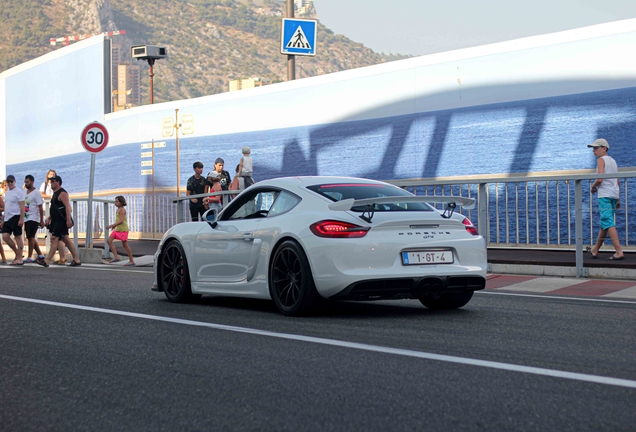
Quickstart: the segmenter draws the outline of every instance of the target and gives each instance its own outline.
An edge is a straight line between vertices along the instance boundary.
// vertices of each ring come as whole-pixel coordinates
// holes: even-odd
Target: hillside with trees
[[[0,72],[55,49],[59,49],[64,45],[49,46],[49,39],[68,35],[126,30],[126,36],[113,36],[113,43],[121,45],[124,52],[129,53],[131,46],[147,44],[167,46],[169,59],[159,61],[155,64],[154,90],[155,102],[184,99],[229,91],[229,80],[257,77],[267,84],[287,80],[287,57],[280,54],[280,26],[285,7],[285,1],[263,0],[154,0],[150,2],[139,0],[5,0],[6,5],[1,12],[3,25],[0,29]],[[330,30],[319,23],[317,37],[317,55],[313,57],[296,56],[296,75],[297,79],[371,65],[405,57],[391,54],[385,56]],[[142,65],[142,91],[144,103],[147,103],[148,65],[128,58],[129,63]]]

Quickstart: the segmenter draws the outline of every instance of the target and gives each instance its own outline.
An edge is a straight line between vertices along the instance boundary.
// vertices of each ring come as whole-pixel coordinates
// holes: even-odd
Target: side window
[[[300,198],[286,191],[282,191],[278,196],[273,204],[269,210],[268,216],[274,216],[279,215],[285,213],[289,211],[297,205],[301,200]]]
[[[229,210],[229,214],[223,214],[223,220],[228,220],[245,219],[266,217],[270,209],[281,191],[269,190],[259,190],[245,196],[238,202],[226,210]]]

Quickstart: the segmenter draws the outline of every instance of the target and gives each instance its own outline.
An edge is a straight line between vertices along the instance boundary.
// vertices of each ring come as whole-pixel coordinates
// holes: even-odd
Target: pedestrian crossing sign
[[[281,53],[288,55],[303,55],[314,56],[316,53],[316,37],[317,21],[313,20],[283,18],[282,22],[281,41]]]

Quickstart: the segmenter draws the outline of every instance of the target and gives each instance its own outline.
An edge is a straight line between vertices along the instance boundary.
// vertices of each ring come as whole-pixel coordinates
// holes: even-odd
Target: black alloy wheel
[[[314,309],[322,299],[316,290],[308,261],[301,247],[295,241],[286,241],[278,247],[272,258],[269,275],[269,285],[271,297],[282,314],[291,316],[307,313]]]
[[[159,277],[162,288],[168,300],[175,303],[187,301],[192,297],[187,263],[183,249],[178,241],[172,241],[165,246],[161,256]]]
[[[422,304],[429,309],[436,310],[447,310],[460,308],[466,305],[471,299],[473,295],[474,291],[463,292],[450,294],[444,294],[438,297],[423,297],[419,299]]]

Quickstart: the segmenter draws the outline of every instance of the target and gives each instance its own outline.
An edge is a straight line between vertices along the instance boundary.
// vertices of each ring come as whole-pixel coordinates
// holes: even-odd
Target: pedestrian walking
[[[186,194],[188,196],[201,194],[205,193],[206,186],[207,182],[205,177],[202,176],[203,169],[204,167],[202,162],[198,161],[193,163],[193,169],[195,174],[188,179]],[[203,202],[203,198],[191,198],[189,205],[192,221],[196,221],[201,220],[202,215],[206,210]]]
[[[51,187],[50,180],[57,175],[56,171],[50,168],[45,178],[45,180],[40,186],[39,190],[43,199],[46,200],[50,200],[54,192]],[[66,256],[66,248],[63,242],[59,241],[57,252],[58,250],[59,259],[53,262],[54,264],[63,265],[67,263]],[[45,212],[45,218],[50,215]]]
[[[597,193],[597,201],[599,206],[600,220],[600,231],[596,243],[592,248],[587,247],[587,252],[589,252],[593,258],[597,258],[601,247],[608,234],[615,249],[615,253],[608,260],[624,260],[624,255],[615,225],[615,219],[616,209],[620,209],[620,180],[616,178],[604,179],[596,179],[591,186],[591,193]],[[596,140],[587,147],[593,149],[594,155],[597,159],[597,174],[613,174],[618,172],[617,162],[607,154],[609,149],[609,143],[604,139],[601,138]]]
[[[9,265],[19,266],[23,266],[23,252],[24,248],[23,237],[23,233],[25,206],[26,195],[25,190],[16,186],[15,177],[12,175],[8,175],[6,180],[8,187],[4,196],[4,216],[2,228],[2,236],[4,241],[15,254],[15,260]],[[13,240],[10,236],[13,235]]]
[[[128,243],[129,228],[127,220],[127,213],[125,207],[127,204],[125,199],[126,198],[120,195],[115,198],[115,205],[117,208],[117,221],[113,224],[107,226],[106,229],[113,229],[107,241],[108,244],[115,258],[109,262],[114,263],[121,261],[114,245],[114,240],[120,240],[128,255],[129,261],[125,266],[134,266],[135,264],[131,248]]]
[[[0,234],[2,231],[5,204],[4,203],[4,192],[0,190]],[[7,263],[3,245],[2,244],[2,235],[0,235],[0,264],[2,265],[6,265]]]
[[[51,236],[51,246],[45,258],[36,260],[38,264],[43,266],[48,267],[56,251],[58,242],[63,242],[70,252],[72,256],[72,260],[69,266],[73,267],[80,266],[81,262],[74,245],[68,236],[69,230],[74,224],[71,214],[71,206],[68,194],[66,190],[62,188],[62,179],[58,174],[50,179],[53,195],[51,199],[51,206],[50,215],[46,220]]]
[[[27,259],[23,261],[26,263],[34,263],[39,259],[45,259],[41,251],[37,239],[37,232],[40,227],[44,227],[44,215],[43,200],[40,191],[34,187],[34,177],[31,175],[26,175],[24,182],[26,191],[25,210],[25,230],[28,247]],[[36,261],[31,258],[34,250],[37,254]]]

